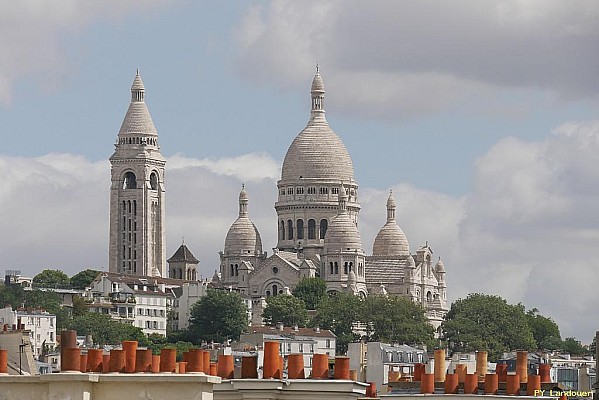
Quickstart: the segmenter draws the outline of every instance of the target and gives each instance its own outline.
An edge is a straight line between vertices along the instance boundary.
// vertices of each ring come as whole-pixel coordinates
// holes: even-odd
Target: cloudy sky
[[[158,131],[163,153],[167,158],[167,253],[172,255],[183,239],[200,260],[202,275],[212,276],[228,227],[236,217],[238,190],[245,181],[250,197],[250,215],[261,232],[266,250],[276,245],[275,188],[285,150],[309,118],[309,85],[318,62],[326,87],[327,118],[352,155],[361,196],[360,226],[365,249],[370,253],[374,236],[385,220],[385,199],[392,188],[398,203],[398,219],[414,251],[427,241],[446,265],[451,300],[476,292],[492,293],[537,309],[558,321],[564,337],[573,335],[588,344],[598,326],[596,287],[599,282],[599,68],[599,3],[593,0],[401,1],[236,1],[218,2],[157,0],[140,2],[116,0],[97,2],[24,0],[0,3],[0,176],[0,270],[18,269],[30,277],[45,268],[59,268],[71,275],[83,268],[107,268],[109,157],[128,103],[135,69],[140,68],[146,87],[146,100]]]

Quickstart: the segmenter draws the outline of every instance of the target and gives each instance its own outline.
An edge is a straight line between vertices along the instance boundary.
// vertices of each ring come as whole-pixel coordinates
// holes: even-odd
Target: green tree
[[[74,296],[73,299],[73,306],[72,313],[73,317],[77,317],[83,315],[88,312],[89,312],[89,308],[83,298],[78,296]]]
[[[524,308],[521,304],[515,305],[510,305],[502,298],[498,296],[481,294],[470,294],[464,299],[459,299],[453,303],[442,325],[443,336],[453,347],[453,351],[463,351],[467,352],[479,350],[488,350],[490,361],[495,361],[506,351],[521,349],[526,350],[534,350],[536,344],[526,319]]]
[[[81,271],[70,278],[70,283],[73,288],[82,290],[89,286],[93,280],[97,277],[100,272],[96,270],[90,269],[85,270]]]
[[[369,340],[378,341],[409,344],[413,345],[422,344],[429,346],[434,346],[434,328],[428,321],[425,315],[425,310],[418,304],[408,299],[397,296],[370,295],[363,301],[361,312],[360,321],[366,323]]]
[[[14,308],[20,307],[24,303],[25,293],[24,289],[19,285],[8,285],[0,284],[0,306],[10,305]]]
[[[190,339],[199,344],[203,340],[210,342],[223,342],[229,339],[234,340],[238,340],[241,333],[247,329],[248,323],[247,307],[244,304],[239,294],[222,290],[208,290],[207,294],[192,306],[190,320],[190,324],[188,330]]]
[[[285,326],[290,326],[297,325],[300,327],[305,327],[308,320],[308,312],[303,301],[293,296],[287,295],[279,295],[277,296],[271,296],[267,298],[267,305],[263,312],[263,318],[266,324],[273,326],[280,322]]]
[[[320,302],[326,299],[327,295],[326,288],[327,290],[326,282],[321,278],[317,277],[309,278],[304,276],[299,282],[293,291],[293,295],[303,301],[307,310],[315,310]]]
[[[538,309],[534,308],[526,312],[526,319],[537,345],[537,348],[541,350],[556,350],[560,349],[562,345],[561,336],[558,325],[551,319],[538,314]]]
[[[352,326],[356,320],[358,321],[360,309],[362,302],[361,298],[352,294],[345,292],[340,292],[326,298],[318,305],[316,314],[310,322],[311,327],[318,327],[331,330],[337,336],[336,343],[337,354],[346,354],[349,343],[359,339],[359,336],[353,333]]]
[[[563,342],[562,349],[564,352],[574,356],[578,356],[583,355],[590,353],[588,349],[580,343],[581,342],[574,337],[567,337]]]
[[[114,320],[109,315],[89,312],[73,319],[69,327],[77,331],[78,335],[92,335],[94,342],[101,345],[110,344],[118,344],[125,340],[135,340],[139,341],[141,345],[147,345],[148,341],[141,328]]]
[[[37,287],[53,288],[62,287],[70,285],[70,279],[63,271],[57,270],[46,269],[34,276],[33,281],[33,285]]]

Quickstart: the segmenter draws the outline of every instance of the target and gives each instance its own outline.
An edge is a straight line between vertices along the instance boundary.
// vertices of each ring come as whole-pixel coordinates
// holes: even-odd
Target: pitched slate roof
[[[171,263],[172,262],[180,262],[182,261],[188,263],[192,263],[196,264],[199,263],[199,259],[198,261],[184,243],[178,249],[173,255],[172,257],[167,260],[167,262]]]

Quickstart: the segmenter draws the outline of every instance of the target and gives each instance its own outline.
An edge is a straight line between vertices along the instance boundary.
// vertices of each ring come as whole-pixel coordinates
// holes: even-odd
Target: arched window
[[[349,271],[351,272],[352,271],[353,263],[354,262],[349,262]]]
[[[315,221],[314,219],[310,219],[308,222],[308,239],[315,239],[316,237],[316,230]]]
[[[330,273],[331,275],[334,274],[334,266],[333,262],[330,262]]]
[[[335,270],[334,272],[337,276],[339,273],[339,269],[338,262],[334,262],[334,268]]]
[[[234,276],[234,266],[232,263],[230,266],[230,276]]]
[[[130,171],[124,174],[123,189],[135,189],[137,188],[136,177],[134,173]]]
[[[273,284],[272,287],[272,295],[275,296],[278,294],[278,286],[275,284]]]
[[[280,238],[281,240],[285,240],[285,225],[284,221],[281,221],[280,224]]]
[[[238,264],[235,264],[235,276],[238,276],[239,274]]]
[[[304,223],[302,219],[298,219],[296,223],[297,227],[297,239],[304,239]]]
[[[325,237],[328,226],[328,222],[326,219],[322,219],[320,222],[320,239],[324,239]]]
[[[157,190],[158,186],[158,177],[156,173],[157,172],[152,172],[150,176],[150,189],[153,190]]]
[[[288,228],[288,238],[289,240],[293,239],[293,222],[292,220],[288,220],[287,222]]]
[[[345,262],[344,265],[344,274],[348,274],[349,273],[348,268],[348,262]]]
[[[432,294],[429,290],[426,295],[426,298],[427,302],[431,302],[432,300]]]

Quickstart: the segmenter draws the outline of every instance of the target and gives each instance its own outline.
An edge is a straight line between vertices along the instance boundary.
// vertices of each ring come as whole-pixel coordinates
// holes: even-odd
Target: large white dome
[[[323,105],[324,95],[324,85],[318,72],[313,81],[311,89],[312,97],[312,107],[311,118],[307,125],[293,141],[286,154],[282,168],[281,180],[318,179],[351,182],[355,181],[353,163],[345,146],[339,137],[329,126],[325,118]]]

